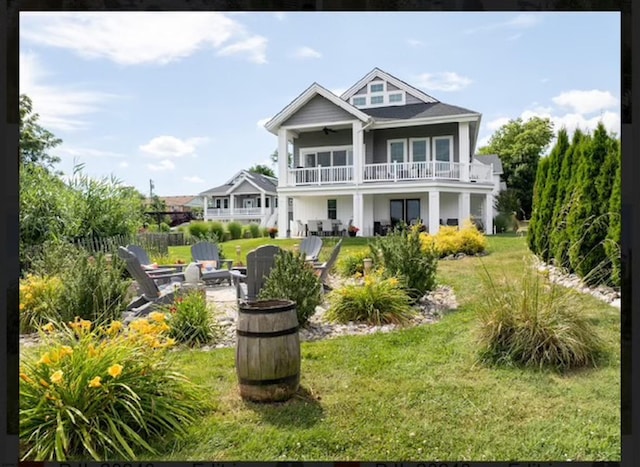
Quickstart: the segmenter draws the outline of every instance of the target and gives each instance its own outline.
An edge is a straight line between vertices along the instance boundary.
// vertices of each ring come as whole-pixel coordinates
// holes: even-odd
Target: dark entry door
[[[420,199],[396,199],[394,200],[390,200],[390,214],[391,224],[394,228],[396,224],[403,222],[410,225],[412,221],[416,221],[421,218],[420,215]]]

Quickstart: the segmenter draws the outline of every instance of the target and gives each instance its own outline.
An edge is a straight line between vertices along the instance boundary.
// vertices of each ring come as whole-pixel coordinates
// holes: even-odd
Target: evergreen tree
[[[609,209],[610,215],[610,220],[607,240],[605,243],[605,250],[611,262],[611,281],[613,285],[620,286],[621,241],[621,170],[619,146],[619,142],[616,142],[616,151],[618,163],[613,185]]]
[[[603,213],[608,212],[608,202],[604,211],[605,200],[600,199],[598,189],[598,180],[608,154],[612,147],[611,142],[604,125],[600,121],[593,135],[579,166],[578,175],[578,181],[576,187],[577,197],[570,210],[567,223],[570,243],[569,260],[572,268],[587,284],[592,285],[599,283],[607,276],[606,261],[607,257],[604,250],[604,242],[608,229],[607,215]]]
[[[540,197],[538,208],[537,224],[535,227],[535,231],[536,252],[544,261],[548,261],[550,257],[549,251],[551,230],[551,223],[553,216],[559,179],[563,160],[569,146],[569,141],[566,129],[562,128],[558,133],[557,141],[548,158],[549,162],[544,189]]]
[[[549,157],[542,159],[538,165],[533,193],[532,213],[527,238],[529,248],[535,255],[539,254],[537,247],[537,238],[538,226],[540,214],[539,210],[541,198],[541,195],[544,191],[549,165]]]
[[[556,266],[562,267],[571,270],[568,256],[569,242],[569,237],[567,229],[567,218],[573,201],[575,197],[574,190],[578,174],[577,170],[579,166],[583,151],[583,145],[588,142],[589,136],[584,134],[581,130],[576,129],[573,135],[571,145],[567,151],[563,160],[552,223],[552,230],[550,242],[550,255],[553,256]]]

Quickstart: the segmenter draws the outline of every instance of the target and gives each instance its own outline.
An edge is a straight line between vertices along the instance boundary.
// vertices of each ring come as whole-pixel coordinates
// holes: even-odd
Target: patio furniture
[[[299,236],[306,236],[305,225],[299,220],[297,220],[296,223],[297,223],[298,235]]]
[[[323,242],[321,238],[317,236],[311,236],[303,239],[301,243],[299,248],[301,253],[305,254],[305,259],[309,261],[318,261],[318,256],[322,248]]]
[[[234,260],[226,259],[221,260],[220,258],[218,245],[211,242],[199,242],[191,246],[191,252],[193,260],[197,263],[204,261],[216,261],[220,265],[226,265],[227,269],[231,269]]]
[[[333,290],[326,281],[329,273],[333,267],[336,261],[342,245],[342,238],[336,245],[333,249],[329,258],[326,262],[319,264],[317,263],[313,266],[316,271],[320,271],[319,277],[323,285],[323,290],[328,291]]]
[[[128,244],[125,248],[135,255],[138,259],[142,267],[151,275],[165,274],[173,272],[180,272],[186,265],[182,264],[162,265],[157,265],[153,263],[145,249],[138,245],[132,244]]]
[[[257,300],[258,295],[269,275],[275,263],[276,255],[282,251],[279,247],[271,245],[265,245],[249,252],[247,258],[246,274],[242,274],[236,270],[231,270],[230,273],[236,285],[238,302],[245,301],[253,301]]]
[[[319,230],[318,221],[316,220],[308,220],[307,223],[308,235],[311,236],[315,235],[319,235]]]
[[[449,226],[458,226],[459,224],[458,219],[456,218],[448,218],[446,222],[446,225]]]
[[[142,267],[137,257],[125,247],[120,246],[118,249],[118,256],[125,262],[125,266],[127,270],[137,283],[141,293],[141,295],[126,306],[124,323],[126,323],[137,317],[142,317],[147,315],[152,311],[159,306],[171,303],[173,302],[175,290],[181,286],[181,281],[184,280],[184,273],[178,273],[168,275],[179,280],[179,282],[173,281],[159,287],[154,280]]]
[[[322,219],[324,220],[320,220],[321,228],[320,232],[322,236],[331,236],[333,233],[333,225],[332,220],[328,219]]]

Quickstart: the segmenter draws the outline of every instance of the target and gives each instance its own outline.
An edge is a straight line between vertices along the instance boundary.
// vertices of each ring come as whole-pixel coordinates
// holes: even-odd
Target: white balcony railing
[[[371,164],[365,164],[363,182],[387,181],[391,182],[417,180],[433,179],[462,180],[465,171],[468,170],[469,180],[486,182],[491,181],[492,171],[491,166],[487,166],[483,164],[470,164],[435,161],[430,161],[426,162],[414,162]]]
[[[331,166],[325,167],[320,166],[309,168],[298,168],[289,170],[289,179],[291,185],[319,185],[324,184],[347,183],[353,181],[353,166]]]
[[[207,211],[207,218],[227,218],[231,216],[231,209],[215,208],[208,208]],[[235,208],[233,212],[233,216],[261,216],[262,212],[261,208]],[[269,211],[269,209],[266,210]]]

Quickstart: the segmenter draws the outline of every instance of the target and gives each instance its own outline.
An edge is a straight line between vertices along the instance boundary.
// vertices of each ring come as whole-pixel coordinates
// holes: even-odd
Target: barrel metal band
[[[255,380],[251,379],[239,378],[239,383],[243,385],[260,386],[264,386],[278,384],[291,384],[296,382],[299,378],[299,372],[297,374],[285,377],[275,379],[263,380]]]
[[[265,332],[255,332],[240,330],[236,330],[237,336],[248,337],[254,337],[258,338],[263,337],[276,337],[288,335],[297,333],[299,329],[299,325],[291,328],[277,331]]]
[[[239,312],[247,314],[270,314],[286,312],[289,312],[296,309],[296,304],[294,304],[285,306],[280,308],[267,309],[253,308],[245,308],[239,307]]]

